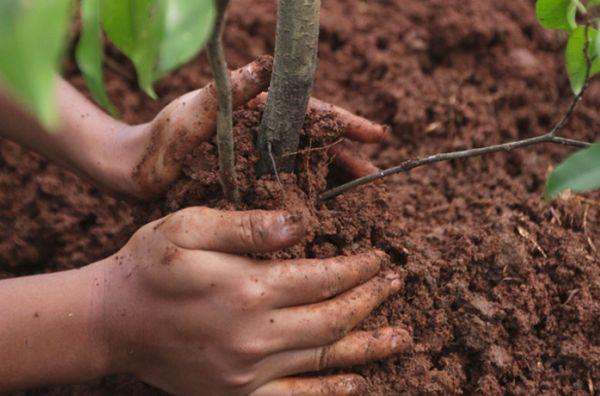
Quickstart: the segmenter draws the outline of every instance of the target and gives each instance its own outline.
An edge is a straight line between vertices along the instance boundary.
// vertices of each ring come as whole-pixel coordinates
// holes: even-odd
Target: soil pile
[[[312,221],[305,243],[278,254],[282,257],[324,257],[376,247],[386,250],[405,277],[405,289],[384,304],[362,326],[369,329],[386,324],[404,324],[413,334],[416,348],[410,353],[356,369],[368,378],[373,395],[416,394],[591,394],[600,388],[600,195],[569,197],[546,205],[541,199],[546,172],[570,151],[562,147],[548,146],[428,167],[388,179],[384,185],[367,186],[320,205],[315,194],[341,179],[327,172],[328,153],[321,149],[299,154],[297,176],[282,176],[286,194],[274,180],[256,180],[252,171],[256,156],[251,143],[261,112],[239,108],[235,118],[238,166],[243,173],[244,207],[271,208],[289,205],[301,209]],[[450,0],[353,2],[332,0],[323,3],[319,66],[314,95],[392,127],[392,143],[366,148],[377,165],[384,167],[421,155],[494,143],[540,134],[551,127],[571,99],[561,54],[564,41],[559,35],[542,30],[535,20],[532,1],[511,2]],[[224,206],[214,171],[215,146],[200,144],[187,158],[183,177],[172,187],[165,201],[146,209],[119,202],[51,164],[4,141],[0,145],[0,270],[5,277],[81,266],[114,252],[141,222],[187,205]],[[111,56],[122,63],[129,79],[109,70],[109,93],[128,122],[147,121],[170,100],[209,81],[208,63],[201,57],[158,84],[159,102],[151,101],[136,90],[133,69],[114,51]],[[227,56],[234,68],[274,49],[275,2],[240,0],[233,3],[226,35]],[[583,140],[594,140],[600,120],[600,82],[594,82],[563,134]],[[132,379],[119,377],[82,385],[41,390],[39,394],[151,394],[157,392]],[[341,131],[333,117],[311,114],[305,124],[304,147],[318,148],[336,140]],[[78,88],[84,85],[72,63],[67,65],[67,76]]]

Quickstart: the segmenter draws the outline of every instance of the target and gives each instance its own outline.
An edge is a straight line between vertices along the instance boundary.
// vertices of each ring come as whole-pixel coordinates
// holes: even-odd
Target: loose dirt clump
[[[280,175],[284,190],[273,178],[256,178],[253,169],[257,160],[253,144],[261,110],[242,108],[235,112],[236,155],[244,208],[293,208],[307,217],[310,231],[302,243],[281,253],[277,257],[327,257],[377,247],[391,255],[391,265],[404,275],[405,288],[368,317],[364,329],[389,324],[407,326],[416,341],[412,352],[377,363],[351,369],[367,377],[372,395],[421,394],[569,394],[588,395],[600,389],[600,195],[570,196],[545,204],[541,198],[547,171],[570,151],[562,147],[547,146],[422,168],[352,192],[325,203],[317,202],[317,193],[342,180],[342,175],[328,171],[329,154],[319,148],[336,141],[342,130],[331,116],[310,114],[305,123],[301,150],[295,175]],[[537,26],[532,1],[456,0],[428,0],[355,2],[330,0],[323,4],[319,65],[314,95],[392,127],[393,140],[364,149],[383,168],[420,155],[484,145],[536,135],[548,130],[572,99],[562,63],[562,38]],[[220,191],[215,169],[216,151],[213,143],[200,144],[185,160],[184,176],[172,186],[165,200],[149,208],[120,203],[52,165],[4,141],[0,145],[0,270],[5,277],[76,267],[113,253],[140,223],[190,204],[229,208]],[[240,0],[233,3],[224,41],[231,67],[238,67],[274,49],[275,2]],[[127,80],[109,71],[109,93],[128,122],[147,121],[170,100],[209,81],[210,72],[205,58],[198,59],[158,84],[159,101],[153,102],[135,89],[135,79]],[[564,132],[571,138],[594,141],[600,120],[600,84],[594,81]],[[151,394],[158,392],[128,377],[114,377],[88,384],[42,390],[37,394]],[[82,88],[82,79],[71,64],[66,65],[70,81]]]

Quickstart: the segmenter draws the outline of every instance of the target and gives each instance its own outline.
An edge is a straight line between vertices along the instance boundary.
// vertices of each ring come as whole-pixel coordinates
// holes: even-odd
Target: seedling
[[[232,201],[238,200],[233,147],[231,89],[221,41],[228,0],[81,0],[83,29],[76,51],[76,59],[93,97],[110,112],[115,112],[105,91],[102,70],[102,32],[135,64],[139,86],[151,97],[156,97],[153,87],[155,81],[195,56],[209,40],[208,53],[216,83],[219,106],[217,133],[221,179],[225,195]],[[403,162],[399,165],[352,181],[321,194],[321,200],[329,199],[350,189],[396,173],[407,172],[417,167],[442,161],[461,159],[502,151],[508,151],[543,143],[561,144],[584,149],[570,157],[552,172],[547,183],[545,195],[549,200],[565,189],[584,192],[600,187],[600,145],[559,136],[585,92],[590,78],[600,72],[600,0],[538,0],[536,4],[537,17],[544,27],[564,31],[568,36],[565,54],[566,67],[574,97],[569,107],[552,130],[535,137],[491,146],[438,154]],[[300,132],[313,82],[317,56],[320,0],[279,0],[275,60],[269,96],[260,128],[257,144],[260,157],[258,174],[293,171],[295,158],[289,154],[297,152]],[[52,98],[52,84],[59,67],[73,4],[73,0],[50,0],[39,2],[10,0],[0,2],[0,80],[49,127],[55,124],[56,118]]]
[[[217,19],[211,39],[209,41],[207,51],[209,60],[215,80],[216,91],[218,102],[217,133],[217,142],[221,184],[225,195],[230,201],[239,202],[239,193],[236,182],[235,160],[234,147],[232,113],[233,115],[231,84],[227,65],[222,44],[222,37],[229,0],[216,0],[218,12]]]
[[[539,21],[545,28],[562,30],[569,34],[565,54],[565,61],[571,87],[575,96],[565,113],[551,130],[539,136],[512,142],[484,147],[432,155],[422,158],[405,161],[399,165],[349,182],[325,192],[319,197],[323,200],[330,199],[351,189],[380,179],[393,174],[407,172],[415,168],[438,162],[468,158],[503,151],[509,151],[543,143],[551,143],[583,148],[580,152],[573,155],[551,173],[545,189],[545,198],[550,199],[555,197],[561,192],[568,189],[578,192],[586,192],[600,187],[600,143],[593,144],[558,136],[570,118],[575,108],[583,96],[591,77],[600,72],[600,33],[591,25],[600,26],[600,0],[589,0],[586,7],[580,0],[538,0],[536,4],[536,13]],[[577,22],[581,17],[583,24]]]

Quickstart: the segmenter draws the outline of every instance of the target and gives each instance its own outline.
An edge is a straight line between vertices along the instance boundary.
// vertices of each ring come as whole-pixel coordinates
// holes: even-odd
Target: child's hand
[[[379,272],[386,255],[380,252],[321,260],[313,259],[260,261],[249,258],[243,254],[274,251],[298,242],[305,232],[301,219],[282,212],[251,211],[245,212],[226,212],[197,207],[185,209],[142,227],[119,253],[90,267],[104,290],[92,306],[98,306],[97,319],[107,347],[109,372],[128,372],[153,385],[174,394],[247,395],[335,395],[364,394],[364,379],[357,375],[340,375],[317,378],[288,378],[294,375],[329,368],[361,364],[407,350],[411,345],[411,338],[403,328],[387,327],[371,331],[350,331],[386,298],[400,289],[402,283],[395,274]]]
[[[134,127],[137,147],[131,147],[132,154],[138,159],[133,162],[134,168],[129,170],[131,174],[131,184],[126,192],[146,201],[160,196],[179,175],[184,156],[199,143],[210,139],[215,132],[216,124],[217,105],[213,83],[204,88],[184,95],[171,103],[150,123]],[[272,58],[265,56],[236,71],[231,74],[234,107],[242,105],[259,95],[251,104],[255,105],[266,100],[266,93],[260,94],[268,88],[272,66]],[[381,141],[388,133],[385,128],[340,108],[311,98],[309,106],[318,111],[330,111],[337,115],[345,130],[347,138],[359,142],[372,143]],[[347,146],[347,141],[332,147],[337,164],[343,166],[354,176],[361,176],[378,170],[371,163],[352,152],[352,148]]]
[[[131,126],[114,119],[107,115],[64,80],[57,79],[56,99],[59,110],[59,121],[56,129],[49,131],[0,87],[0,137],[7,138],[35,151],[91,180],[98,185],[119,194],[146,200],[158,198],[180,174],[183,160],[190,151],[201,142],[209,140],[215,132],[217,109],[214,86],[210,84],[204,88],[184,95],[167,106],[149,123]],[[249,105],[256,105],[266,100],[266,94],[260,94],[268,88],[272,66],[272,58],[265,56],[231,74],[234,107],[255,99]],[[361,142],[371,143],[381,141],[387,134],[386,128],[334,106],[312,98],[308,106],[317,111],[327,111],[335,113],[345,130],[345,138]],[[360,158],[346,140],[331,148],[336,163],[344,168],[353,176],[360,176],[378,170],[367,160]]]

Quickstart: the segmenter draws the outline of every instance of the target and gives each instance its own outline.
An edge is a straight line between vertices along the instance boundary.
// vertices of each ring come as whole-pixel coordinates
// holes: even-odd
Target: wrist
[[[0,282],[0,347],[4,363],[0,365],[0,390],[29,388],[54,384],[81,382],[101,377],[109,372],[108,355],[98,326],[96,305],[102,299],[97,295],[100,284],[95,272],[87,268],[50,274],[11,279]]]
[[[107,280],[104,268],[107,264],[105,259],[82,268],[80,271],[83,278],[91,279],[92,285],[89,296],[88,308],[89,306],[87,329],[88,327],[88,348],[92,353],[91,363],[95,374],[94,378],[98,378],[117,373],[115,366],[115,360],[112,353],[106,320],[106,309],[105,300],[106,284]]]
[[[117,128],[113,128],[109,131],[102,131],[99,141],[88,142],[89,152],[81,159],[84,163],[83,167],[89,177],[102,187],[119,194],[130,196],[137,196],[137,190],[132,180],[132,175],[142,156],[148,140],[145,125],[132,126],[123,124]]]
[[[137,287],[132,274],[137,266],[131,263],[124,253],[120,251],[113,255],[88,266],[96,282],[100,285],[93,296],[93,300],[91,304],[91,320],[94,337],[93,344],[97,353],[99,366],[102,376],[118,374],[135,374],[135,355],[133,347],[139,340],[138,336],[146,331],[147,324],[137,319],[137,313],[143,310],[143,307],[136,306],[135,299],[131,297],[131,289]]]

